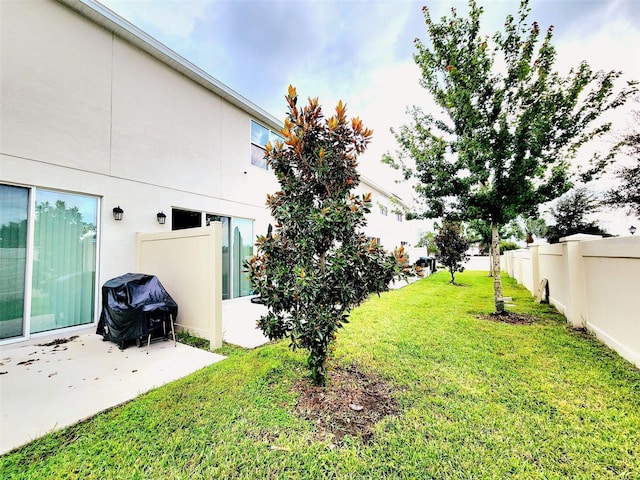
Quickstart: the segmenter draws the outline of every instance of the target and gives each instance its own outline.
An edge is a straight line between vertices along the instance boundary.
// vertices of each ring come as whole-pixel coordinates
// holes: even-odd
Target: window
[[[25,279],[28,239],[27,234],[28,224],[29,190],[25,188],[6,185],[0,185],[0,339],[22,336],[24,332],[23,327],[25,296]]]
[[[379,205],[380,213],[381,215],[386,216],[388,215],[388,209],[387,207],[383,205]]]
[[[269,141],[273,144],[277,141],[284,141],[284,139],[279,135],[254,121],[251,121],[251,164],[260,168],[267,170],[268,166],[265,157],[264,159],[266,145]]]
[[[401,213],[396,213],[395,216],[396,214],[396,219],[398,222],[402,222],[403,220],[403,214]]]
[[[231,222],[232,232],[232,262],[235,267],[233,273],[233,297],[236,298],[252,294],[250,281],[247,272],[244,268],[244,262],[249,260],[253,255],[253,221],[248,219],[233,218]]]
[[[172,208],[172,230],[177,230],[193,228],[197,228],[202,226],[202,216],[201,212],[197,211],[183,210],[184,209]]]

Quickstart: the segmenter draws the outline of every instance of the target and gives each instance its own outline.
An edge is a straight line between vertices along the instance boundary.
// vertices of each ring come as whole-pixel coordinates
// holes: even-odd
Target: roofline
[[[267,126],[277,131],[283,127],[283,122],[215,78],[145,32],[97,1],[93,0],[57,0],[57,1],[131,45],[143,51],[220,97],[244,111]],[[400,197],[377,184],[365,176],[360,175],[361,181],[389,197],[394,197],[404,205],[404,201]]]
[[[394,198],[395,199],[406,208],[409,208],[407,204],[403,200],[403,199],[396,194],[390,191],[376,183],[364,175],[360,174],[361,183],[364,183],[390,198]]]
[[[143,51],[200,85],[264,123],[273,129],[278,131],[283,127],[283,122],[224,84],[154,38],[95,0],[57,0],[57,1],[113,34],[126,42]]]

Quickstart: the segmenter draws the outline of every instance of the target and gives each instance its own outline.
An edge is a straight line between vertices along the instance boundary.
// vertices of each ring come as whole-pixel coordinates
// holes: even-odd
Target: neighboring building
[[[155,232],[203,226],[212,219],[223,223],[223,299],[250,295],[249,283],[242,271],[242,261],[252,255],[255,236],[266,231],[271,219],[265,205],[265,195],[278,189],[275,179],[261,159],[265,143],[281,129],[281,122],[106,8],[91,0],[35,0],[0,3],[0,215],[0,342],[20,340],[42,332],[95,324],[99,311],[99,287],[110,278],[135,270],[136,232]],[[375,198],[369,233],[389,249],[401,242],[413,242],[407,223],[394,213],[397,207],[392,195],[371,183]],[[166,214],[166,225],[158,222],[158,213]],[[386,216],[378,215],[380,204],[388,210]],[[115,212],[121,210],[123,219],[115,220]]]
[[[372,207],[371,212],[367,217],[367,235],[375,239],[388,250],[401,246],[407,246],[417,242],[418,234],[415,223],[406,220],[405,212],[408,208],[407,204],[394,194],[389,192],[369,179],[361,177],[361,185],[355,190],[361,194],[369,192],[372,198]]]

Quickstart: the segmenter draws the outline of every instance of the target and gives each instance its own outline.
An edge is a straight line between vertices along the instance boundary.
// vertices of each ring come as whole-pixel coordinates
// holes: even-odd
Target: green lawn
[[[549,306],[534,304],[528,291],[505,278],[505,295],[513,296],[515,311],[532,313],[541,320],[531,325],[517,326],[476,318],[492,309],[492,281],[485,273],[468,271],[455,277],[464,287],[451,286],[444,271],[401,289],[372,298],[351,314],[351,322],[339,333],[334,364],[345,366],[352,364],[383,377],[392,387],[400,412],[376,424],[372,442],[366,444],[358,437],[346,437],[341,445],[315,440],[314,423],[295,416],[296,397],[292,385],[305,374],[304,352],[291,352],[284,341],[251,351],[226,346],[221,352],[230,358],[96,417],[87,422],[47,436],[0,458],[0,478],[166,479],[177,478],[322,478],[551,479],[640,478],[640,372],[587,334],[571,331]]]

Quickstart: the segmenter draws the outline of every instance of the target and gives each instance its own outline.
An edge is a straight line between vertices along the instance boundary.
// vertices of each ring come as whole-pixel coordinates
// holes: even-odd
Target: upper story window
[[[285,141],[281,136],[258,123],[252,120],[251,123],[251,164],[260,168],[267,170],[268,166],[264,157],[266,144],[270,141],[274,144],[276,140]]]
[[[386,216],[388,215],[388,208],[385,206],[380,204],[379,206],[381,215]]]
[[[398,222],[402,222],[403,220],[403,214],[401,213],[396,212],[395,215],[396,215],[396,219]]]

